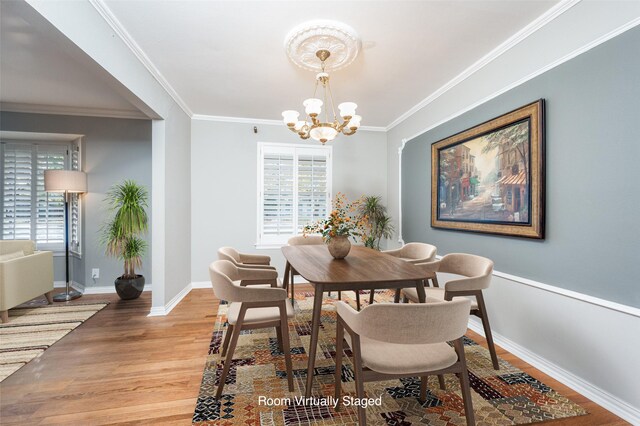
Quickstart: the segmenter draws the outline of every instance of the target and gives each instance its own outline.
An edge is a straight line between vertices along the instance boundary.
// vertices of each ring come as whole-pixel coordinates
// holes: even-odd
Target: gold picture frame
[[[431,151],[431,227],[437,228],[539,239],[544,239],[544,100],[540,99],[527,105],[432,144]]]

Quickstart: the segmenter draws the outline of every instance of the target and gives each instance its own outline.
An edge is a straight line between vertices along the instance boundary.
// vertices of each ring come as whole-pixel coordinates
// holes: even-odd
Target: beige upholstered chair
[[[265,255],[258,255],[241,253],[230,247],[223,247],[218,250],[218,256],[219,260],[226,260],[232,262],[235,266],[247,269],[253,269],[266,270],[272,272],[259,275],[263,279],[250,279],[238,280],[234,282],[237,285],[245,286],[250,285],[256,285],[276,287],[283,287],[283,283],[277,278],[277,273],[276,268],[270,265],[270,257]]]
[[[367,306],[359,313],[342,301],[336,304],[338,317],[336,337],[335,397],[340,401],[343,348],[343,338],[347,338],[353,354],[356,398],[364,398],[364,382],[373,381],[381,381],[416,376],[421,378],[420,398],[423,402],[426,398],[428,376],[454,373],[458,375],[461,387],[467,425],[475,425],[468,374],[462,338],[466,332],[470,306],[469,299],[458,299],[451,302],[436,302],[420,304],[390,304],[384,303]],[[366,410],[360,406],[358,410],[359,425],[366,425]],[[447,345],[448,341],[453,341],[453,347]]]
[[[414,243],[408,243],[399,249],[382,251],[385,253],[414,264],[434,261],[437,250],[435,246],[424,243],[412,242]]]
[[[471,300],[471,314],[481,318],[494,369],[498,370],[499,366],[482,291],[490,286],[493,268],[493,262],[486,258],[470,254],[452,253],[444,256],[441,260],[417,265],[425,270],[425,273],[431,274],[435,272],[439,278],[434,282],[437,287],[425,287],[425,292],[428,299],[451,300],[460,296],[474,296],[475,300]],[[410,300],[414,302],[419,302],[416,289],[407,288],[402,290],[405,301]],[[444,287],[438,287],[438,281],[444,282]]]
[[[1,240],[0,245],[0,322],[7,322],[9,317],[8,310],[41,295],[45,295],[49,303],[52,303],[52,294],[54,290],[53,263],[53,255],[51,251],[34,251],[35,243],[29,240]]]
[[[411,242],[398,249],[382,251],[385,253],[401,259],[409,263],[415,264],[419,263],[430,262],[434,260],[438,249],[434,246],[429,244],[416,242]],[[371,291],[369,303],[373,305],[374,299],[375,291]],[[396,299],[399,298],[399,293],[396,293]],[[424,284],[428,286],[428,283]]]
[[[219,260],[227,260],[233,263],[234,265],[249,268],[274,269],[276,268],[270,265],[270,257],[266,255],[262,255],[241,253],[231,247],[223,247],[218,250],[218,256]]]
[[[264,270],[239,268],[229,261],[219,260],[210,264],[209,269],[212,286],[216,297],[230,303],[227,314],[228,326],[224,339],[221,354],[225,359],[216,394],[216,398],[220,398],[231,364],[234,352],[241,330],[275,327],[280,349],[284,352],[289,392],[293,392],[293,376],[289,340],[288,319],[294,316],[293,306],[289,303],[286,290],[279,288],[266,288],[244,287],[234,285],[234,281],[246,279],[268,279],[267,275],[270,271]],[[265,274],[264,278],[259,276]]]

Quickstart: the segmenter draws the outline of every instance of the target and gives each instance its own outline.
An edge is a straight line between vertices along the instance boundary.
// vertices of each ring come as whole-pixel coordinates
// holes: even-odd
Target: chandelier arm
[[[343,129],[342,133],[347,136],[348,136],[352,135],[356,133],[357,129],[353,129],[355,130],[344,131]]]

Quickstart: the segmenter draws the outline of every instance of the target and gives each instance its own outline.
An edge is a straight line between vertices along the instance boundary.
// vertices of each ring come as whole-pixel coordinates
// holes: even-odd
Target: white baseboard
[[[115,285],[107,286],[86,286],[80,283],[73,281],[71,287],[84,294],[116,294]],[[66,283],[62,281],[54,281],[54,288],[64,288],[66,285]],[[152,283],[146,283],[143,291],[152,291]]]
[[[165,316],[169,314],[180,302],[183,298],[189,294],[193,287],[193,283],[189,283],[164,306],[158,307],[152,307],[148,315],[146,316]]]
[[[563,368],[538,355],[530,350],[520,345],[492,330],[492,335],[495,343],[502,348],[526,362],[532,366],[572,389],[611,412],[634,425],[640,425],[640,410],[636,408],[594,385],[586,381]],[[480,320],[475,318],[470,318],[468,325],[469,329],[485,337],[484,331]]]

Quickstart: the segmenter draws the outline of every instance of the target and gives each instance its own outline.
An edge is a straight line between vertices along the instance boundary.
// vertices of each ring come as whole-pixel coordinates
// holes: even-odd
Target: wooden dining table
[[[426,277],[424,271],[414,265],[393,256],[371,249],[354,245],[345,259],[334,259],[329,253],[325,245],[282,246],[282,251],[287,261],[285,271],[284,282],[288,283],[291,267],[314,287],[314,297],[310,345],[309,349],[305,397],[311,396],[321,317],[322,300],[324,292],[337,291],[353,291],[383,289],[396,289],[396,303],[399,298],[400,288],[416,287],[420,303],[425,301],[424,281]]]

